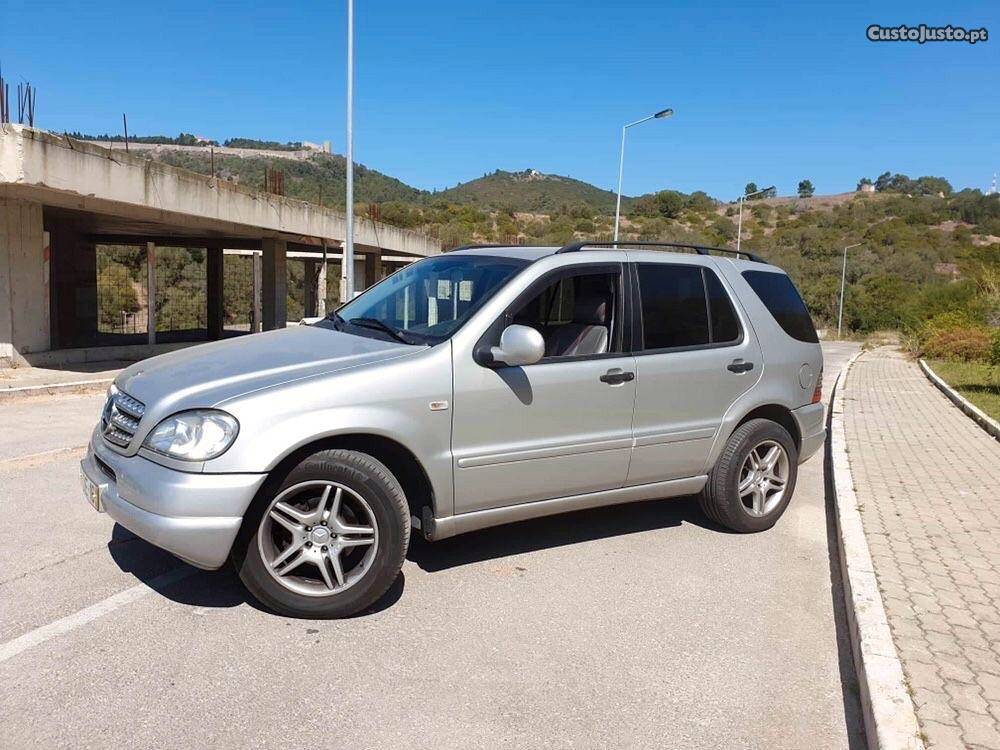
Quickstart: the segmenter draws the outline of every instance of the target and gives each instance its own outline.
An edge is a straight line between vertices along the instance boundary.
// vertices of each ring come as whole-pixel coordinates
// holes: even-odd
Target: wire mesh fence
[[[156,246],[156,315],[157,333],[163,332],[188,338],[193,334],[207,334],[207,285],[206,250],[198,248],[164,247]]]
[[[327,264],[326,306],[327,313],[340,306],[341,302],[340,285],[342,269],[342,262],[339,260],[329,260]]]
[[[146,340],[149,318],[147,246],[96,245],[97,265],[98,331],[108,342],[134,343]],[[202,340],[208,337],[207,254],[205,249],[156,246],[156,338],[161,342]],[[223,330],[230,335],[251,332],[261,322],[254,320],[254,252],[231,250],[223,253],[222,284]],[[319,313],[318,299],[321,259],[287,258],[286,303],[288,322]],[[341,260],[327,260],[325,310],[330,311],[340,306]],[[398,269],[398,264],[383,263],[381,267],[382,277]]]
[[[97,268],[98,332],[102,334],[146,334],[148,322],[148,295],[145,246],[99,245],[95,247]]]
[[[223,330],[235,333],[251,331],[254,322],[253,297],[253,270],[254,256],[249,253],[224,253],[223,258]]]
[[[286,262],[287,276],[286,303],[287,321],[297,321],[304,317],[306,304],[305,275],[306,260],[289,258]]]

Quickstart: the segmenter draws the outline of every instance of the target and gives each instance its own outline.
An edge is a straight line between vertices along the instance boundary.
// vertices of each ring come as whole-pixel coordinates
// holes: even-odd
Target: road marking
[[[152,579],[147,583],[138,584],[70,615],[38,628],[0,645],[0,663],[43,643],[52,638],[66,634],[88,623],[142,598],[158,589],[175,583],[196,572],[194,568],[186,566],[174,569]]]
[[[0,469],[9,468],[24,468],[22,464],[34,462],[41,462],[47,460],[64,457],[66,455],[80,453],[86,450],[87,443],[81,445],[62,448],[58,448],[46,451],[16,456],[9,458],[0,460]]]

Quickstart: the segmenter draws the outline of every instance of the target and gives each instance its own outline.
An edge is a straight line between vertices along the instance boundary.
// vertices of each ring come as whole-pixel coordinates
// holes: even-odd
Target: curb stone
[[[830,417],[829,453],[834,493],[840,563],[845,595],[845,604],[855,669],[860,687],[860,700],[868,746],[874,750],[925,750],[912,701],[887,620],[860,514],[847,452],[843,420],[845,383],[850,369],[863,352],[859,352],[850,359],[835,382]]]
[[[69,392],[97,392],[105,389],[115,380],[112,378],[103,379],[87,380],[32,386],[5,388],[0,388],[0,401],[42,395],[51,395]]]
[[[919,364],[924,373],[933,384],[937,387],[960,409],[988,433],[1000,441],[1000,424],[961,395],[934,372],[924,359],[919,359]]]

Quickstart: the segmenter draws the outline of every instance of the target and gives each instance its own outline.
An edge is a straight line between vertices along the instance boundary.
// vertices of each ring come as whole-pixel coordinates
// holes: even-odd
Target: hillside
[[[877,193],[847,193],[806,198],[782,197],[748,201],[744,209],[742,246],[785,268],[795,280],[820,326],[835,325],[839,302],[840,275],[844,246],[863,243],[849,252],[844,326],[850,330],[865,331],[881,328],[911,329],[931,313],[966,308],[979,318],[1000,322],[1000,308],[991,302],[981,304],[983,284],[1000,284],[1000,197],[971,190],[938,194],[911,194],[907,191],[920,182],[895,174],[899,189],[887,182]],[[368,204],[376,204],[380,220],[437,236],[446,248],[470,242],[498,242],[557,245],[580,239],[611,239],[615,194],[577,180],[532,171],[514,172],[499,171],[440,192],[421,191],[392,177],[358,165],[355,190],[360,216],[368,216]],[[622,237],[629,240],[687,242],[720,246],[736,244],[737,205],[718,202],[700,191],[687,195],[667,190],[623,202]],[[340,207],[344,199],[345,160],[339,155],[317,154],[304,162],[215,156],[216,173],[254,187],[262,187],[265,168],[272,165],[283,172],[286,196]],[[156,158],[203,173],[211,172],[210,154],[164,153]]]
[[[613,213],[616,194],[573,178],[544,174],[534,170],[511,172],[501,170],[442,191],[425,191],[410,186],[397,179],[358,164],[355,168],[355,198],[360,203],[379,203],[398,201],[427,205],[445,203],[474,206],[479,209],[534,213],[549,213],[561,210],[586,208],[588,213]],[[221,177],[237,179],[240,183],[255,187],[263,185],[265,169],[270,166],[284,173],[285,195],[315,202],[335,203],[344,201],[346,160],[342,155],[317,154],[304,161],[278,160],[264,158],[226,156],[215,154],[215,169]],[[163,162],[206,174],[211,172],[212,158],[207,148],[203,153],[165,151],[150,155]],[[633,199],[625,197],[622,206],[628,206]]]
[[[284,174],[285,196],[327,205],[342,206],[345,200],[346,160],[342,155],[318,153],[307,160],[301,161],[215,155],[214,161],[216,173],[221,177],[235,180],[254,189],[263,187],[266,167],[273,167]],[[355,199],[362,203],[381,203],[391,201],[422,202],[430,193],[410,186],[397,179],[356,163],[355,168]],[[204,174],[210,174],[212,170],[212,155],[205,148],[205,153],[165,151],[150,155],[156,160]]]
[[[595,213],[613,213],[615,206],[616,194],[582,181],[567,177],[542,173],[532,169],[519,172],[498,171],[434,194],[434,198],[465,205],[473,205],[482,209],[537,213],[548,213],[571,208],[586,207]],[[624,198],[622,204],[626,204],[632,199]]]

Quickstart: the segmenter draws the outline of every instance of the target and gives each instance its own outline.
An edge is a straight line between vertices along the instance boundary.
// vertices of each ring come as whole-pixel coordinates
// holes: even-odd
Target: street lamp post
[[[346,102],[346,227],[344,251],[342,258],[342,302],[350,301],[354,296],[354,211],[353,188],[353,80],[354,76],[353,65],[353,48],[354,4],[353,0],[347,0],[347,69]]]
[[[842,322],[844,303],[846,273],[847,251],[852,248],[860,246],[864,242],[860,242],[851,245],[845,246],[843,252],[842,278],[841,282],[840,301],[838,319],[838,339],[840,338],[842,330]]]
[[[737,239],[737,252],[740,252],[742,228],[742,218],[743,204],[747,198],[774,190],[774,186],[773,185],[766,188],[742,195],[738,200],[739,204],[738,230]]]
[[[627,129],[645,122],[652,119],[662,119],[667,118],[673,115],[673,109],[667,108],[656,113],[627,124],[622,126],[617,197],[613,239],[617,242],[619,233],[620,211],[622,191],[625,138]]]

